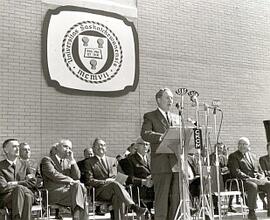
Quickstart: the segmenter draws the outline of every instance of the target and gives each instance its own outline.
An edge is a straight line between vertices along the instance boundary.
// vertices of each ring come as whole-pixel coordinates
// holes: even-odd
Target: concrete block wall
[[[230,0],[214,1],[210,0],[200,1],[138,0],[138,18],[134,20],[138,31],[140,48],[140,79],[136,91],[120,97],[103,97],[61,93],[47,84],[41,67],[41,38],[42,22],[47,10],[56,7],[42,3],[37,0],[21,0],[15,1],[1,0],[0,5],[0,140],[2,143],[6,138],[15,137],[22,141],[28,142],[32,147],[33,157],[37,159],[48,153],[51,145],[61,138],[66,137],[72,139],[76,158],[81,160],[83,153],[83,148],[90,145],[95,137],[99,136],[105,139],[109,147],[109,154],[113,156],[123,152],[139,134],[144,112],[149,111],[155,108],[154,94],[161,87],[170,87],[173,91],[180,87],[197,90],[200,94],[199,101],[211,104],[212,98],[221,98],[224,115],[223,125],[221,133],[221,140],[230,147],[230,151],[235,150],[237,139],[241,136],[246,136],[250,138],[254,150],[259,156],[265,153],[266,138],[262,120],[269,119],[270,107],[270,77],[269,73],[270,67],[270,3],[266,1],[245,0],[234,1]],[[185,96],[185,118],[194,118],[194,110],[190,105],[189,99]],[[210,126],[213,126],[213,117],[210,113]],[[202,125],[204,111],[201,115]],[[216,142],[212,136],[211,143]],[[176,96],[176,102],[181,100]],[[220,120],[219,113],[216,121]]]

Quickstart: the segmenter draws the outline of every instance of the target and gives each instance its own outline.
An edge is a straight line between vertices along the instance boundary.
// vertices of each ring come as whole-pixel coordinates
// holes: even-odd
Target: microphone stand
[[[177,103],[176,107],[178,108],[179,112],[179,137],[178,158],[177,158],[179,169],[179,186],[180,198],[180,202],[175,215],[174,220],[181,219],[186,220],[191,220],[189,205],[186,203],[188,199],[188,195],[190,194],[187,193],[188,187],[188,181],[186,176],[185,167],[185,161],[184,140],[184,132],[185,126],[183,118],[184,100],[184,96],[187,92],[188,90],[184,88],[181,88],[176,91],[177,94],[181,96],[181,104]],[[181,209],[181,213],[179,217],[179,214],[179,213]]]
[[[217,142],[215,149],[215,156],[216,164],[215,162],[216,170],[217,182],[218,198],[218,210],[219,220],[221,220],[221,205],[220,188],[220,165],[218,149],[218,144]],[[217,107],[214,107],[213,113],[214,123],[214,132],[215,140],[217,140],[217,130],[216,126],[217,124],[217,120],[216,113]]]
[[[211,178],[212,180],[211,173],[211,169],[209,153],[209,138],[208,133],[209,115],[209,110],[207,106],[205,104],[204,108],[205,112],[205,149],[206,153],[207,169],[207,177],[208,183],[209,203],[211,204],[209,204],[211,215],[214,219],[213,207],[212,196],[212,191]]]
[[[212,210],[209,204],[209,202],[206,194],[204,189],[203,178],[202,159],[201,148],[203,146],[201,146],[198,148],[197,149],[199,157],[199,161],[200,179],[200,184],[201,190],[200,201],[201,209],[200,207],[199,217],[202,212],[202,219],[205,220],[206,216],[204,215],[207,213],[209,217],[210,220],[214,220],[214,218]],[[190,91],[189,94],[191,101],[195,103],[195,111],[197,124],[196,129],[198,130],[200,129],[199,124],[199,107],[198,98],[196,98],[200,95],[195,91]],[[211,191],[210,194],[211,196]]]

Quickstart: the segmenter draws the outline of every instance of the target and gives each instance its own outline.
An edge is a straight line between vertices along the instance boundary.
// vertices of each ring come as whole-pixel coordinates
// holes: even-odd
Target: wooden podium
[[[175,154],[177,159],[177,167],[175,170],[179,171],[179,182],[180,202],[174,220],[181,219],[187,220],[191,219],[190,212],[190,206],[189,187],[189,183],[187,175],[187,161],[185,158],[190,150],[194,147],[189,145],[193,132],[193,128],[185,128],[180,131],[180,127],[170,127],[167,131],[162,142],[157,149],[155,153],[166,154]],[[182,148],[180,145],[180,140],[182,140]],[[181,134],[183,137],[179,138]]]

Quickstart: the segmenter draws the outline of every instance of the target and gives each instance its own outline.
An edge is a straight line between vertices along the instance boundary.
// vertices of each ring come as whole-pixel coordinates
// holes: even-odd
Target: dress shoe
[[[115,220],[114,214],[114,210],[111,210],[110,213],[110,220]]]
[[[101,210],[100,206],[97,206],[95,212],[96,215],[104,216],[106,213],[105,212]]]
[[[63,218],[60,214],[60,210],[58,208],[56,209],[55,210],[55,219],[63,220]]]
[[[228,212],[237,213],[237,210],[231,206],[228,207]]]
[[[130,207],[132,211],[134,211],[136,213],[137,217],[138,218],[145,214],[147,212],[147,208],[143,208],[138,206],[134,204],[132,205],[130,206],[132,207]]]
[[[248,215],[248,219],[251,220],[257,220],[257,215],[256,217],[255,211],[249,211]]]

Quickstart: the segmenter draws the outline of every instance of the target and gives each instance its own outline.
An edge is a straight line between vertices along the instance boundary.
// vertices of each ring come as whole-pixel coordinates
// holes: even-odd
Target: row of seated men
[[[17,139],[9,139],[3,142],[3,149],[6,159],[0,162],[0,208],[8,208],[11,213],[11,219],[16,220],[20,219],[24,220],[28,220],[32,219],[31,213],[32,205],[34,202],[34,194],[37,190],[39,183],[38,179],[42,179],[43,185],[48,191],[48,196],[49,204],[57,204],[70,207],[72,214],[73,220],[84,220],[88,219],[87,197],[87,191],[86,187],[95,187],[97,198],[103,200],[111,202],[113,209],[111,213],[111,219],[121,220],[124,216],[123,204],[136,213],[138,218],[146,213],[147,209],[137,206],[124,187],[114,179],[117,173],[117,163],[116,158],[106,156],[106,144],[102,139],[96,138],[93,144],[93,151],[95,156],[84,161],[84,166],[87,170],[83,184],[80,180],[81,177],[79,168],[73,156],[72,147],[72,142],[67,139],[63,139],[58,143],[54,147],[50,153],[50,156],[46,156],[42,158],[40,165],[33,168],[33,164],[29,164],[31,160],[24,160],[20,158],[19,147],[20,145]],[[26,153],[30,151],[29,145],[25,144],[20,144],[24,146],[21,152],[25,151]],[[36,172],[40,166],[40,176]]]
[[[221,179],[221,184],[225,185],[226,180],[231,178],[235,178],[243,181],[245,191],[247,195],[247,205],[249,209],[248,219],[252,220],[256,220],[257,218],[255,211],[257,207],[257,192],[265,192],[260,195],[263,203],[263,207],[267,210],[267,216],[270,217],[270,143],[267,143],[267,150],[268,154],[259,158],[257,161],[257,157],[252,153],[251,146],[249,139],[245,137],[241,137],[238,141],[238,149],[234,152],[227,156],[227,152],[225,145],[221,144],[216,145],[218,151],[218,155],[220,171],[223,181]],[[200,180],[194,182],[194,180],[199,180],[195,178],[191,180],[190,187],[190,191],[193,196],[197,196],[199,194]],[[188,163],[194,170],[198,169],[194,162],[194,156],[192,159],[188,158]],[[210,156],[210,164],[215,166],[216,160],[216,154],[212,153]],[[214,211],[218,215],[217,197],[213,197]],[[231,205],[232,205],[232,197],[230,197],[229,202],[229,211],[235,212]],[[267,196],[267,203],[265,200],[264,194],[268,195]],[[195,170],[194,173],[199,174]],[[211,186],[216,186],[216,183]]]
[[[95,187],[97,198],[102,200],[106,200],[112,202],[113,210],[111,213],[112,219],[122,219],[124,214],[122,207],[123,203],[132,210],[139,216],[144,215],[147,209],[137,206],[124,187],[114,179],[119,169],[116,159],[106,156],[106,142],[98,138],[94,141],[92,149],[95,155],[82,161],[77,164],[73,156],[71,140],[62,140],[53,148],[50,156],[42,159],[40,165],[40,170],[42,177],[44,186],[49,191],[49,204],[58,204],[71,207],[73,219],[88,219],[88,214],[86,210],[86,187]],[[15,139],[8,139],[3,144],[3,149],[7,159],[0,162],[0,208],[7,207],[11,210],[12,215],[12,219],[31,219],[31,207],[34,200],[33,193],[39,185],[37,176],[35,172],[39,167],[34,168],[30,161],[24,161],[19,158],[19,142]],[[268,217],[270,214],[270,182],[266,177],[270,177],[270,143],[267,144],[268,155],[261,157],[258,164],[254,154],[251,153],[251,146],[248,138],[244,137],[239,139],[238,144],[238,149],[233,153],[229,155],[227,165],[227,157],[223,155],[220,150],[219,154],[221,169],[224,179],[233,177],[243,180],[246,193],[247,193],[247,204],[249,208],[248,219],[257,219],[255,212],[257,192],[262,191],[267,192],[267,203],[264,201]],[[119,161],[123,172],[128,175],[127,183],[137,185],[143,188],[142,192],[147,191],[141,196],[150,195],[150,201],[153,200],[153,187],[147,154],[149,147],[142,139],[138,139],[135,144],[136,152]],[[199,194],[199,181],[196,181],[197,168],[192,157],[188,157],[188,163],[191,168],[193,177],[190,177],[190,190],[193,195]],[[23,159],[23,151],[30,152],[29,145],[21,143],[22,147],[20,154]],[[215,156],[213,153],[210,157],[213,165],[215,162]],[[150,209],[153,205],[150,203],[145,206]]]

